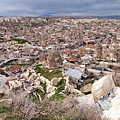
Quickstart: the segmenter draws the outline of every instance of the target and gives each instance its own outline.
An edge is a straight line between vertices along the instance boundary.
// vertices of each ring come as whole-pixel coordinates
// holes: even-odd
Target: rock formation
[[[96,47],[94,53],[95,58],[99,60],[104,59],[102,60],[109,61],[120,61],[118,60],[119,58],[119,51],[118,53],[119,49],[115,46],[117,46],[116,42],[116,38],[114,37],[113,36],[112,40],[109,38],[107,38],[106,43],[107,44],[101,45],[99,41],[96,45]]]
[[[45,51],[41,51],[39,55],[39,60],[41,64],[45,65],[47,60],[47,54],[46,56]]]
[[[56,68],[60,66],[61,64],[62,66],[62,59],[59,52],[55,50],[52,50],[49,54],[47,59],[48,67],[52,68]]]
[[[100,42],[97,42],[95,50],[95,58],[97,59],[101,59],[102,57],[102,44],[101,46]]]
[[[116,44],[114,43],[109,46],[109,50],[110,54],[109,53],[110,58],[109,59],[113,61],[117,61],[117,59],[115,58],[117,58],[116,54],[117,54]]]
[[[111,40],[111,43],[116,43],[117,41],[116,35],[114,35]]]
[[[98,100],[99,100],[104,97],[105,97],[110,93],[114,92],[115,86],[114,82],[112,78],[112,74],[105,76],[100,79],[96,82],[92,84],[92,89],[91,90],[93,98],[93,103],[94,103]]]
[[[61,80],[61,78],[56,78],[56,77],[52,79],[51,82],[52,87],[53,86],[57,86],[58,84]]]
[[[91,91],[92,83],[89,83],[80,88],[80,91],[84,93],[90,93]]]

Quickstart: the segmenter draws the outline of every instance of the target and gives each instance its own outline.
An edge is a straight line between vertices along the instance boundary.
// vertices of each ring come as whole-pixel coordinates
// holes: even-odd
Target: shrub
[[[27,40],[18,38],[13,38],[12,40],[16,41],[20,44],[22,44],[28,42]]]
[[[32,118],[36,118],[37,117],[39,112],[38,113],[38,108],[36,104],[31,101],[28,97],[25,96],[27,95],[20,93],[22,94],[17,95],[13,97],[13,105],[12,103],[13,107],[13,112],[15,116],[23,120],[31,120]]]
[[[35,69],[36,73],[41,73],[41,77],[42,76],[48,79],[49,80],[50,80],[55,77],[59,78],[62,77],[62,71],[58,69],[53,69],[53,71],[51,72],[48,71],[51,69],[45,68],[41,68],[43,67],[36,66]]]

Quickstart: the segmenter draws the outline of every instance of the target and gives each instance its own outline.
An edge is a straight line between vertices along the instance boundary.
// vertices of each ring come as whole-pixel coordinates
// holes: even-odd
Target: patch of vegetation
[[[4,120],[21,120],[19,118],[15,117],[13,113],[13,109],[11,105],[3,104],[1,102],[0,107],[0,115],[3,119],[4,117]]]
[[[90,62],[93,64],[96,64],[96,62],[94,61]]]
[[[45,68],[41,68],[43,67],[36,66],[35,69],[36,73],[41,73],[41,77],[42,76],[48,79],[49,80],[50,80],[55,77],[59,78],[62,77],[62,71],[58,69],[52,69],[51,73],[50,70],[51,69]]]
[[[102,62],[104,60],[97,60],[98,62]]]
[[[28,42],[27,40],[18,38],[13,38],[12,40],[16,41],[20,44],[22,44]]]
[[[21,120],[21,119],[14,116],[8,115],[10,116],[8,116],[3,120]]]
[[[92,79],[91,82],[93,84],[95,80]]]
[[[0,37],[0,40],[4,40],[5,39]]]
[[[65,79],[63,79],[58,83],[57,88],[57,90],[56,90],[54,95],[49,98],[50,101],[60,100],[64,99],[64,95],[59,93],[63,91],[61,90],[64,90],[65,84]]]
[[[4,38],[0,38],[0,42],[4,42],[6,40]]]
[[[43,66],[41,65],[43,64],[38,64],[33,67],[36,67]]]
[[[107,60],[104,62],[111,62],[109,63],[114,62],[116,61],[111,60]]]
[[[34,58],[30,58],[28,62],[28,64],[33,65],[31,64],[35,63],[35,59]]]
[[[42,91],[38,89],[37,91],[36,89],[36,93],[37,93],[41,96],[42,100],[45,98],[46,90],[46,84],[44,83],[40,83],[40,84],[43,88],[43,89],[45,92]]]
[[[15,58],[14,59],[7,62],[7,64],[11,64],[10,63],[12,64],[12,62],[15,62],[19,59]]]
[[[8,114],[12,112],[12,110],[11,106],[2,104],[0,104],[0,114],[3,113],[8,113]]]
[[[46,87],[47,87],[45,83],[40,83],[40,84],[43,88],[43,89],[45,92],[46,94]]]
[[[26,66],[31,64],[17,64],[20,66]],[[10,65],[12,65],[11,63]],[[14,64],[13,63],[13,65],[14,65]]]

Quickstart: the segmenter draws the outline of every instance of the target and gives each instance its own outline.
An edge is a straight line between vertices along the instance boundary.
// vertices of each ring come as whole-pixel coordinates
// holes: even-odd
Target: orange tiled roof
[[[18,65],[14,65],[10,67],[9,70],[12,71],[20,69],[20,66]]]
[[[87,53],[89,51],[84,48],[79,48],[81,54],[82,53]]]
[[[66,48],[65,50],[64,48],[64,53],[70,53],[68,52],[73,53],[78,53],[76,51],[70,48]]]
[[[88,44],[86,47],[86,48],[90,48],[94,49],[96,47],[92,44]]]
[[[72,62],[77,61],[77,58],[76,57],[72,57],[70,58],[66,58],[67,61]]]

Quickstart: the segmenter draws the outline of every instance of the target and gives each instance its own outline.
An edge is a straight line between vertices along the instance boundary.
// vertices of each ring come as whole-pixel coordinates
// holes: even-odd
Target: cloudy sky
[[[116,15],[120,15],[120,0],[0,0],[0,16],[103,16]]]

